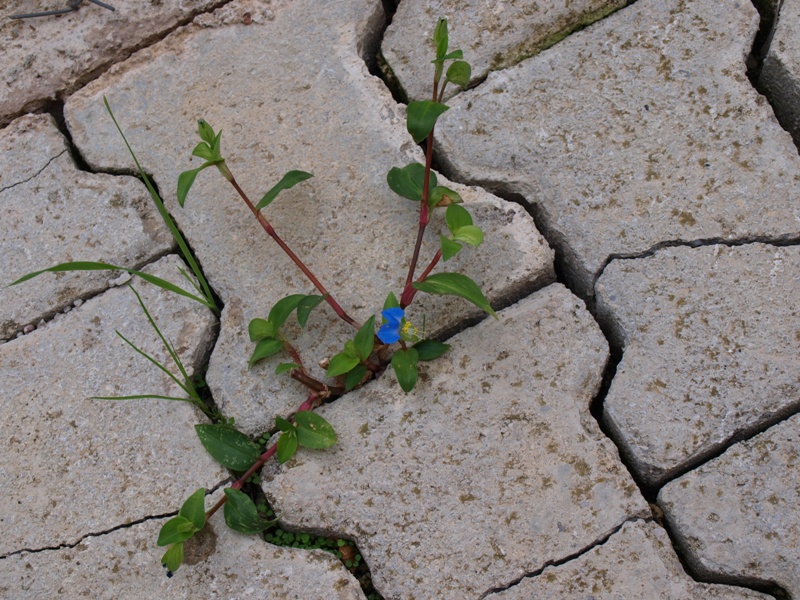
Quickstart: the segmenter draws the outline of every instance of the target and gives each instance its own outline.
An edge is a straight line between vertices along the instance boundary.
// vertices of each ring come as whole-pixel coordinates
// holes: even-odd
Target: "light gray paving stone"
[[[198,487],[211,488],[229,476],[203,449],[192,426],[205,418],[187,403],[150,400],[121,402],[93,400],[89,397],[140,394],[178,395],[181,391],[157,368],[135,352],[114,333],[116,329],[145,351],[163,360],[166,354],[129,288],[113,289],[87,302],[45,328],[0,346],[0,420],[5,447],[0,459],[0,487],[4,490],[5,506],[0,521],[0,556],[24,549],[32,550],[76,543],[83,535],[100,532],[153,515],[175,510]],[[212,314],[199,304],[134,279],[148,309],[180,355],[188,371],[194,370],[207,352],[215,322]],[[181,285],[180,261],[171,255],[148,267],[148,271]]]
[[[736,434],[761,428],[777,415],[797,408],[800,391],[800,369],[796,361],[800,348],[800,302],[796,293],[800,280],[800,248],[754,244],[737,247],[668,248],[644,259],[612,261],[596,284],[598,317],[609,324],[624,352],[605,402],[603,418],[630,458],[632,467],[650,484],[658,484],[716,450]]]
[[[800,0],[784,0],[781,5],[768,53],[765,57],[759,79],[759,85],[764,88],[777,115],[783,126],[792,133],[796,143],[800,145]]]
[[[564,600],[573,599],[612,600],[645,599],[684,600],[692,598],[715,600],[767,599],[772,597],[757,592],[730,586],[699,583],[691,579],[685,572],[678,559],[664,530],[653,523],[638,521],[627,523],[607,541],[581,556],[562,565],[547,567],[541,574],[523,581],[505,591],[487,596],[493,600]]]
[[[299,383],[272,375],[276,364],[288,359],[279,355],[248,371],[246,362],[253,349],[246,330],[251,318],[265,317],[276,300],[291,293],[312,293],[315,289],[263,231],[233,190],[212,169],[201,173],[183,211],[173,202],[178,173],[199,164],[188,157],[196,142],[196,119],[202,116],[222,132],[222,150],[238,180],[256,201],[290,169],[310,170],[316,177],[282,194],[265,212],[281,236],[304,259],[343,307],[361,322],[380,310],[390,289],[400,295],[419,219],[416,205],[393,194],[385,182],[389,168],[424,159],[405,129],[405,115],[379,80],[369,75],[361,54],[376,40],[383,17],[381,2],[364,0],[322,4],[310,1],[269,3],[271,20],[247,26],[225,16],[208,17],[137,54],[69,99],[65,114],[75,140],[91,165],[120,169],[130,163],[102,112],[101,95],[107,95],[139,155],[154,175],[224,304],[220,339],[211,360],[208,379],[219,407],[247,432],[256,433],[273,426],[275,414],[292,412],[307,394]],[[553,280],[552,252],[523,208],[478,190],[455,185],[474,210],[476,223],[486,231],[486,242],[476,250],[466,251],[439,269],[458,270],[474,278],[495,304],[507,303]],[[325,376],[315,364],[339,351],[352,330],[324,305],[312,315],[306,331],[287,330],[314,375]],[[409,312],[420,327],[425,312],[429,335],[441,334],[483,314],[461,299],[437,299]],[[431,225],[421,256],[420,271],[433,256],[443,222],[440,214]]]
[[[156,547],[155,542],[164,519],[154,519],[103,535],[85,537],[74,547],[32,553],[24,552],[0,560],[0,594],[20,600],[36,598],[93,598],[105,600],[117,600],[122,598],[173,599],[255,598],[273,600],[364,600],[364,595],[355,579],[333,555],[323,551],[310,551],[272,546],[255,537],[236,534],[215,519],[202,535],[202,542],[193,549],[187,542],[186,555],[187,561],[172,578],[167,578],[159,561],[164,549]]]
[[[273,477],[264,477],[264,491],[285,523],[304,529],[336,533],[355,540],[370,569],[376,588],[386,598],[473,598],[591,545],[633,516],[647,513],[647,506],[612,446],[589,413],[589,404],[598,389],[607,356],[606,341],[580,300],[556,283],[499,313],[499,321],[487,320],[453,337],[447,359],[430,363],[413,393],[405,396],[392,377],[385,377],[319,410],[338,432],[338,443],[326,451],[302,451],[282,467],[271,466]]]
[[[7,19],[9,15],[65,8],[68,3],[43,0],[9,0],[3,3],[0,21],[0,45],[3,49],[3,60],[0,71],[4,85],[0,87],[0,126],[25,112],[39,109],[48,102],[76,89],[95,76],[98,71],[123,58],[139,47],[152,42],[182,22],[220,2],[216,0],[196,0],[188,3],[180,0],[162,0],[140,3],[118,1],[109,3],[117,9],[113,12],[87,2],[77,11],[64,15],[22,20]]]
[[[734,445],[722,455],[666,485],[660,492],[658,500],[692,568],[703,576],[732,581],[767,581],[777,583],[793,598],[800,596],[800,519],[797,508],[800,498],[799,462],[800,446],[800,417],[795,416],[747,441]]]
[[[395,78],[408,97],[413,100],[430,99],[433,74],[431,61],[435,56],[433,33],[438,18],[448,17],[450,48],[464,51],[464,59],[472,65],[472,84],[477,83],[491,71],[514,65],[552,45],[572,31],[601,19],[626,4],[626,0],[580,0],[572,2],[522,0],[510,2],[487,2],[476,0],[404,0],[399,5],[382,43],[382,52],[386,65],[382,65],[389,76]],[[445,96],[452,96],[459,88],[452,86]]]
[[[23,285],[9,288],[8,284],[28,273],[72,260],[100,261],[136,269],[175,246],[168,230],[163,224],[144,186],[132,177],[85,173],[77,169],[68,151],[66,143],[49,114],[19,118],[0,132],[0,297],[0,339],[8,338],[25,326],[50,316],[80,298],[97,293],[108,286],[110,272],[45,274]]]
[[[582,297],[591,298],[593,281],[609,257],[637,255],[667,241],[795,239],[800,231],[800,159],[789,135],[780,128],[767,101],[754,90],[745,75],[745,62],[759,18],[751,2],[703,0],[640,0],[517,66],[492,74],[478,89],[458,95],[440,121],[443,153],[456,178],[519,194],[534,205],[549,241],[563,254],[566,274]]]

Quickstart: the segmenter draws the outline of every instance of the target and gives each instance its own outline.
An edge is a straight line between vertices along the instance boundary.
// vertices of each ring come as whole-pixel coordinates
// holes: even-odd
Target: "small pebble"
[[[82,299],[76,299],[73,304],[76,308],[81,306],[84,302],[84,300]]]
[[[36,329],[36,325],[31,324],[24,326],[22,333],[24,335],[26,335],[30,333]]]

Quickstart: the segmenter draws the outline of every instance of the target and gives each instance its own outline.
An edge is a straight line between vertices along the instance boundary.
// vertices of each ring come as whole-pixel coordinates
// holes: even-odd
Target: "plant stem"
[[[316,288],[339,317],[346,322],[357,329],[361,326],[348,315],[302,261],[294,253],[286,243],[281,238],[270,223],[263,215],[253,204],[231,174],[229,180],[268,235],[273,239],[311,282]]]
[[[433,258],[420,277],[416,281],[416,283],[420,283],[424,281],[439,261],[441,259],[442,253],[440,248],[436,253]],[[403,292],[400,303],[401,308],[405,309],[412,301],[418,290],[409,285]]]

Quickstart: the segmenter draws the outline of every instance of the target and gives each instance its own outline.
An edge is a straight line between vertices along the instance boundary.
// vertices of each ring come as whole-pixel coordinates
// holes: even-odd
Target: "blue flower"
[[[398,307],[394,307],[382,311],[382,317],[386,321],[380,328],[377,334],[378,338],[385,344],[391,344],[397,342],[400,338],[400,330],[404,314],[404,310]]]

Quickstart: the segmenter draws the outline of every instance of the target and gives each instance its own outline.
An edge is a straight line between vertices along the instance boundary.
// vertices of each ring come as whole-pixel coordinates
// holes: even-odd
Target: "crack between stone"
[[[0,194],[8,190],[31,181],[36,178],[44,172],[50,165],[54,161],[69,151],[67,148],[63,150],[49,159],[45,165],[38,171],[30,177],[26,179],[13,183],[7,186],[0,189]]]

